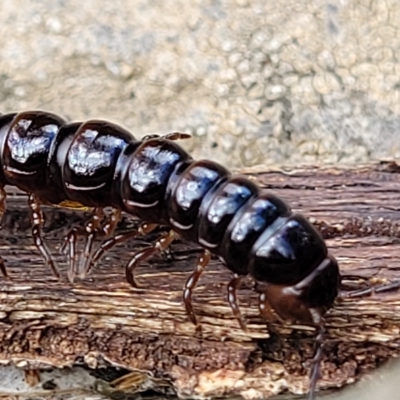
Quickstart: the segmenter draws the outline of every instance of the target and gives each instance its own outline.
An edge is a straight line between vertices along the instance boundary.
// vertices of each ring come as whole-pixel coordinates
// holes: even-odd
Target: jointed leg
[[[0,189],[0,225],[2,225],[2,220],[6,207],[5,201],[6,199],[6,192],[4,188],[1,184]],[[6,278],[8,278],[8,276],[3,258],[0,255],[0,271],[2,275]]]
[[[76,247],[77,239],[78,235],[85,236],[86,240],[85,249],[82,257],[83,259],[82,261],[85,266],[88,259],[90,261],[90,254],[93,241],[95,237],[95,233],[104,217],[104,212],[102,208],[95,208],[89,220],[86,224],[85,228],[77,227],[73,227],[69,232],[65,238],[64,243],[59,251],[63,252],[68,244],[68,258],[69,262],[68,273],[68,278],[71,283],[73,283],[77,269],[77,258]]]
[[[193,309],[192,302],[192,297],[193,291],[199,279],[206,267],[209,263],[211,258],[211,254],[208,250],[204,250],[204,252],[200,256],[195,270],[186,282],[184,288],[183,295],[183,299],[186,311],[189,318],[195,326],[197,322],[196,316]]]
[[[67,272],[68,279],[70,283],[73,283],[74,281],[75,276],[76,272],[76,260],[77,262],[76,246],[78,230],[77,228],[73,228],[68,234],[68,235],[65,239],[64,243],[60,250],[60,251],[64,251],[66,245],[68,244],[68,258],[69,264]]]
[[[284,322],[282,318],[276,313],[274,311],[268,299],[268,296],[264,293],[260,293],[259,300],[259,310],[262,317],[270,323],[277,321],[281,323],[283,323]]]
[[[144,141],[156,138],[160,138],[170,140],[172,141],[177,140],[187,139],[192,137],[190,134],[177,132],[173,132],[162,136],[155,134],[147,135],[142,138],[143,142]]]
[[[233,313],[239,324],[241,328],[245,331],[247,330],[246,325],[241,314],[238,304],[237,300],[236,291],[240,288],[242,281],[244,277],[236,274],[234,274],[234,276],[229,283],[227,287],[228,301]]]
[[[315,396],[316,386],[318,381],[321,377],[321,373],[320,366],[321,368],[321,363],[324,357],[323,344],[324,344],[326,331],[325,326],[325,321],[321,318],[317,325],[317,335],[315,339],[315,346],[314,355],[312,361],[311,360],[312,365],[310,375],[310,380],[309,389],[308,400],[314,400]]]
[[[121,219],[121,210],[119,209],[113,208],[110,216],[104,226],[101,226],[101,223],[104,219],[105,214],[103,209],[96,208],[92,216],[91,220],[87,223],[85,228],[87,235],[85,249],[81,257],[79,265],[79,274],[81,278],[84,278],[88,273],[91,268],[91,257],[92,247],[94,240],[96,236],[100,236],[105,238],[109,238],[114,232],[118,224]]]
[[[361,289],[348,292],[341,292],[340,294],[340,298],[355,298],[369,296],[375,294],[393,291],[396,291],[400,289],[400,280],[398,281],[397,281],[381,285],[377,285],[368,287],[364,289]]]
[[[102,228],[102,232],[104,236],[106,239],[110,237],[114,232],[117,226],[121,219],[122,213],[120,209],[114,208],[113,208],[111,212],[111,216],[109,218],[107,222]]]
[[[80,278],[85,278],[86,272],[89,268],[91,251],[96,235],[100,229],[100,225],[104,218],[105,214],[103,208],[95,208],[93,212],[91,217],[85,226],[85,233],[86,241],[83,253],[81,254],[81,258],[78,267],[78,271]]]
[[[0,185],[0,221],[1,221],[3,216],[6,209],[6,202],[5,204],[6,196],[6,192],[4,188],[4,186]]]
[[[175,132],[167,134],[161,137],[164,139],[171,140],[171,141],[178,140],[188,139],[192,137],[190,134],[177,132]]]
[[[148,258],[154,254],[158,251],[164,251],[172,242],[175,238],[176,235],[174,231],[170,231],[162,235],[153,245],[146,248],[134,254],[134,255],[126,267],[126,279],[133,287],[138,288],[140,287],[135,279],[134,275],[134,271],[140,262]]]
[[[81,278],[85,277],[90,269],[91,265],[91,254],[93,243],[97,235],[107,237],[113,233],[121,217],[121,211],[118,209],[113,209],[111,216],[106,224],[102,227],[101,224],[105,217],[104,210],[101,208],[95,208],[88,222],[86,223],[85,228],[77,227],[72,228],[65,238],[65,242],[59,251],[64,251],[68,244],[69,249],[68,254],[69,264],[68,275],[70,282],[73,282],[77,269],[77,263],[76,244],[78,235],[86,237],[85,247],[78,266],[78,273]]]
[[[9,278],[5,265],[4,259],[0,256],[0,271],[4,278]]]
[[[34,240],[36,246],[44,258],[46,263],[51,269],[55,277],[60,278],[59,272],[52,258],[43,241],[41,231],[44,221],[43,214],[40,208],[40,202],[33,193],[29,195],[28,203],[31,210],[32,229],[32,233]]]
[[[96,251],[91,259],[89,268],[87,274],[93,267],[101,258],[106,252],[116,245],[124,242],[139,235],[144,235],[149,233],[155,229],[158,225],[156,224],[142,223],[138,229],[136,229],[116,235],[115,237],[109,239],[102,243],[98,250]]]
[[[160,138],[160,135],[156,134],[148,134],[150,135],[146,135],[141,138],[142,141],[146,141],[151,139]]]

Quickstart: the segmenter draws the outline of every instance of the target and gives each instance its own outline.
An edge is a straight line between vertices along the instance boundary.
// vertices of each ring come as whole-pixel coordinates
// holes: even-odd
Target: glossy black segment
[[[122,193],[122,186],[124,177],[128,175],[127,174],[128,168],[130,164],[129,161],[134,153],[142,143],[141,141],[136,141],[128,144],[123,150],[118,158],[115,169],[112,182],[110,204],[112,206],[120,209],[124,209],[124,203]]]
[[[78,123],[67,124],[63,125],[54,139],[49,152],[49,159],[47,173],[47,184],[44,190],[45,194],[40,196],[45,201],[51,204],[58,204],[69,199],[65,190],[63,174],[63,169],[67,153],[74,136],[82,123]],[[47,190],[48,186],[52,188],[52,190]]]
[[[133,154],[129,161],[129,166],[127,172],[122,181],[122,196],[124,203],[125,210],[134,214],[150,222],[159,222],[162,214],[163,201],[167,184],[170,177],[178,163],[184,162],[190,158],[184,150],[174,143],[162,139],[151,139],[143,143]]]
[[[303,278],[319,264],[326,257],[326,247],[324,242],[318,233],[305,218],[299,215],[294,215],[284,223],[281,227],[271,234],[267,230],[267,235],[261,235],[255,244],[252,250],[252,255],[249,267],[249,271],[256,280],[278,284],[291,284],[297,282]]]
[[[199,222],[198,234],[199,242],[208,249],[217,249],[220,245],[223,237],[228,226],[235,214],[251,197],[257,194],[259,189],[254,183],[243,177],[233,177],[224,182],[213,194],[208,206],[204,211]]]
[[[248,273],[248,267],[251,250],[255,242],[264,230],[280,217],[287,216],[291,213],[290,209],[284,202],[273,195],[268,193],[262,193],[247,204],[247,206],[239,210],[226,231],[221,246],[221,253],[229,269],[238,274],[245,275]]]
[[[8,182],[4,174],[4,168],[5,168],[3,155],[4,153],[4,148],[8,133],[13,120],[15,118],[16,114],[12,113],[14,114],[9,114],[1,115],[0,118],[0,154],[2,155],[0,158],[1,167],[0,170],[0,185],[4,185],[9,183]]]
[[[227,177],[228,171],[218,164],[211,161],[198,161],[193,163],[189,166],[185,165],[182,171],[178,171],[176,182],[173,182],[173,187],[170,194],[166,198],[167,213],[171,226],[178,231],[192,235],[198,219],[199,208],[201,203],[205,196],[218,181]]]
[[[110,199],[112,182],[118,158],[126,146],[136,140],[129,132],[116,125],[102,121],[90,121],[81,125],[75,135],[67,152],[63,170],[63,176],[66,193],[67,192],[70,199],[91,206],[108,206]]]
[[[6,135],[2,153],[3,169],[7,180],[12,184],[16,184],[24,190],[29,191],[33,191],[46,185],[46,173],[48,169],[48,162],[49,154],[52,143],[60,128],[65,122],[63,119],[53,114],[41,112],[25,112],[17,115],[13,120]]]
[[[301,297],[307,306],[313,308],[321,309],[325,312],[332,306],[338,294],[338,290],[341,281],[339,268],[336,260],[332,256],[328,256],[316,269],[311,272],[309,278],[302,289]]]

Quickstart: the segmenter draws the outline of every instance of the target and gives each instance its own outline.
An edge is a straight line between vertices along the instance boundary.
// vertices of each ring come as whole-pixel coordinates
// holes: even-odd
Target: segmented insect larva
[[[90,268],[90,256],[93,239],[96,234],[111,235],[122,211],[140,218],[144,222],[139,230],[119,235],[106,241],[94,255],[92,262],[96,262],[107,249],[141,232],[149,232],[160,224],[172,229],[162,236],[151,246],[137,252],[126,268],[127,280],[136,287],[133,271],[138,264],[156,252],[167,248],[177,233],[183,238],[201,245],[204,249],[196,268],[185,284],[183,297],[187,314],[193,323],[197,322],[191,301],[192,293],[212,254],[219,256],[234,275],[228,286],[228,300],[234,314],[241,326],[246,329],[237,302],[236,293],[244,276],[250,274],[260,285],[259,309],[262,315],[269,320],[273,318],[289,319],[316,326],[319,330],[311,377],[311,397],[314,392],[319,373],[324,335],[324,314],[332,305],[338,293],[340,274],[336,260],[328,253],[327,248],[319,233],[303,216],[293,213],[284,202],[244,177],[231,175],[223,166],[211,161],[195,161],[172,140],[184,138],[189,135],[173,133],[163,137],[149,136],[137,141],[127,130],[108,122],[95,120],[68,124],[60,117],[50,113],[33,111],[0,116],[1,163],[0,184],[0,212],[5,210],[5,185],[13,185],[27,192],[32,213],[33,235],[36,245],[55,275],[59,277],[59,272],[43,242],[41,232],[43,221],[40,204],[49,204],[74,208],[95,208],[93,217],[86,227],[87,241],[80,273],[85,274]],[[70,277],[74,274],[76,230],[72,230],[67,240],[70,245]],[[113,207],[114,211],[110,220],[102,227],[103,209],[108,206]]]

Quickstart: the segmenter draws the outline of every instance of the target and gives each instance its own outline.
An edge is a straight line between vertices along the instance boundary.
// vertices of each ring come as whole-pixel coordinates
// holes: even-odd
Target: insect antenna
[[[321,376],[321,363],[324,357],[324,344],[326,333],[325,322],[322,318],[320,322],[317,326],[317,335],[315,341],[314,355],[311,363],[312,363],[310,374],[309,394],[308,395],[307,400],[315,400],[316,388],[317,383]]]
[[[343,283],[338,298],[340,300],[353,298],[359,298],[372,296],[376,294],[388,292],[398,292],[400,289],[400,280],[394,280],[394,281],[382,284],[373,284],[369,283],[365,287],[358,289],[349,290]],[[344,276],[344,278],[348,278],[348,276]],[[363,279],[362,277],[359,278]]]

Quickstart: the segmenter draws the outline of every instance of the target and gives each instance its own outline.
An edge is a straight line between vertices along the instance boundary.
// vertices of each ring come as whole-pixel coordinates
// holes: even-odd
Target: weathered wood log
[[[246,398],[263,398],[287,390],[294,393],[305,393],[308,385],[308,364],[313,354],[314,328],[305,326],[276,324],[272,334],[258,314],[257,295],[252,289],[252,282],[249,278],[238,293],[241,309],[247,321],[248,332],[243,332],[238,326],[225,299],[225,287],[230,277],[229,271],[217,260],[213,261],[196,289],[193,301],[201,326],[197,329],[188,320],[181,301],[182,286],[195,265],[200,247],[179,240],[172,245],[172,260],[165,257],[156,257],[138,269],[138,278],[145,288],[133,291],[125,281],[123,267],[135,250],[154,240],[156,234],[134,240],[109,252],[86,280],[67,283],[65,257],[57,252],[68,229],[75,223],[82,223],[83,215],[61,209],[46,209],[46,242],[61,267],[63,279],[57,282],[46,268],[31,239],[29,217],[24,194],[15,192],[8,199],[8,210],[4,218],[1,232],[0,253],[6,261],[11,280],[0,280],[0,363],[29,368],[63,367],[81,364],[97,369],[111,365],[133,371],[143,371],[148,379],[141,385],[161,391],[171,391],[181,396],[209,397],[214,396],[241,395]],[[400,167],[393,163],[382,163],[367,166],[348,168],[331,167],[268,171],[262,168],[245,171],[250,177],[288,202],[294,210],[304,213],[319,226],[333,254],[337,257],[343,274],[356,275],[366,278],[352,281],[354,289],[368,282],[382,283],[399,278],[400,230]],[[355,380],[387,359],[400,354],[400,293],[393,292],[340,302],[327,315],[327,336],[320,388],[339,387]],[[127,228],[133,223],[127,215],[120,229]]]

